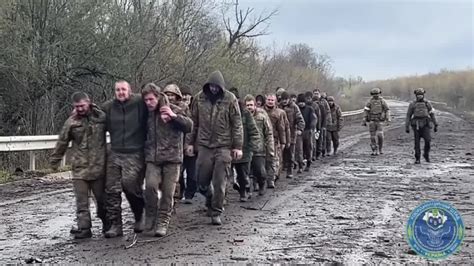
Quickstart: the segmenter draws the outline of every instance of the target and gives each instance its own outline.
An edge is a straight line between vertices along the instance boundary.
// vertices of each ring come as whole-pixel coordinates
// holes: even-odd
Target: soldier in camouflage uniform
[[[289,125],[290,133],[290,138],[289,140],[291,144],[289,148],[283,150],[283,163],[287,178],[292,178],[293,176],[292,172],[295,161],[296,137],[302,135],[305,126],[305,122],[302,115],[299,107],[295,103],[290,100],[289,95],[285,90],[281,95],[280,108],[286,112]]]
[[[103,198],[104,194],[105,171],[106,149],[106,114],[91,102],[87,94],[80,92],[72,94],[75,115],[68,118],[65,123],[62,129],[54,151],[50,159],[50,163],[53,169],[57,169],[68,147],[70,140],[72,143],[71,153],[72,157],[72,177],[76,204],[77,230],[73,230],[75,239],[89,238],[92,236],[91,227],[91,217],[89,207],[89,192],[91,190],[97,202],[97,214],[103,223],[103,233],[106,228],[105,214]]]
[[[252,114],[255,120],[259,133],[259,140],[257,149],[254,153],[251,163],[251,171],[258,185],[259,195],[264,195],[266,190],[266,183],[267,175],[266,168],[267,162],[272,163],[275,159],[274,145],[273,128],[272,124],[265,110],[256,107],[255,98],[251,95],[247,95],[245,98],[245,102],[247,110]]]
[[[316,126],[313,130],[312,135],[312,154],[311,159],[312,161],[316,161],[317,149],[317,140],[318,140],[321,129],[321,111],[319,106],[314,97],[312,92],[309,91],[305,93],[306,104],[307,106],[311,106],[314,111],[314,115],[316,116],[316,120],[317,120]]]
[[[182,97],[178,87],[174,84],[170,84],[165,87],[161,94],[155,85],[149,84],[142,91],[142,95],[149,112],[147,127],[148,131],[145,149],[146,171],[146,187],[145,191],[146,207],[146,221],[145,230],[153,232],[155,236],[165,236],[170,221],[173,205],[173,197],[180,173],[180,168],[183,161],[183,142],[184,134],[191,132],[192,126],[192,120],[186,116],[185,110],[173,104],[168,102],[167,96],[164,93],[173,93],[174,102]],[[158,202],[158,191],[162,193]]]
[[[383,154],[383,144],[384,138],[383,131],[383,127],[382,123],[386,121],[388,125],[391,121],[390,112],[388,105],[384,99],[380,96],[381,92],[380,88],[373,88],[370,93],[372,97],[366,105],[364,109],[364,119],[362,125],[366,127],[369,122],[369,132],[370,132],[372,155],[374,156],[379,154]]]
[[[224,209],[223,206],[225,198],[226,183],[231,173],[231,163],[232,159],[237,160],[242,158],[243,138],[243,132],[241,114],[238,102],[236,98],[232,93],[225,89],[224,79],[220,71],[215,71],[210,76],[208,80],[204,85],[202,90],[197,94],[193,102],[191,110],[194,127],[189,139],[187,149],[187,154],[193,154],[195,149],[197,149],[196,173],[200,192],[207,196],[206,204],[214,225],[222,225],[221,216]]]
[[[286,112],[281,109],[277,107],[277,98],[275,94],[267,94],[266,97],[266,102],[264,108],[271,121],[273,130],[274,144],[275,156],[272,162],[268,161],[266,162],[267,180],[267,188],[274,188],[276,178],[279,174],[279,168],[282,163],[281,157],[282,149],[288,145],[288,149],[290,144],[287,140],[287,128],[288,120],[286,116]]]
[[[107,116],[107,131],[109,131],[111,140],[111,149],[107,159],[106,184],[105,190],[106,194],[106,200],[107,220],[112,224],[105,234],[105,238],[111,238],[123,235],[122,224],[121,206],[122,200],[121,194],[123,190],[132,210],[135,220],[134,231],[138,233],[143,230],[144,198],[142,189],[144,178],[144,146],[146,138],[146,128],[148,113],[146,106],[140,95],[132,94],[130,84],[125,81],[119,81],[115,83],[115,99],[109,101],[103,104],[102,108],[105,112]]]
[[[261,141],[259,132],[254,119],[252,115],[246,108],[244,104],[240,99],[240,96],[237,88],[233,87],[229,91],[233,93],[239,101],[239,105],[241,113],[244,137],[243,148],[243,154],[242,158],[237,160],[233,160],[232,164],[237,174],[237,184],[236,188],[238,189],[240,196],[240,202],[246,202],[250,195],[250,164],[252,160],[253,154],[257,149]]]
[[[323,98],[319,89],[315,89],[313,93],[314,98],[319,107],[321,115],[320,119],[321,123],[321,127],[319,137],[317,141],[316,159],[318,159],[322,156],[323,158],[326,154],[326,144],[327,128],[330,124],[332,120],[331,115],[331,111],[328,102]]]
[[[410,125],[412,128],[414,133],[415,145],[415,164],[420,164],[420,157],[421,153],[420,148],[420,139],[423,138],[424,140],[424,151],[423,156],[427,163],[431,161],[429,155],[431,144],[431,136],[430,131],[432,127],[431,124],[435,125],[434,126],[434,132],[438,132],[438,124],[434,113],[434,109],[429,101],[424,98],[425,90],[422,88],[418,88],[414,90],[416,96],[416,100],[409,105],[406,117],[405,125],[407,134],[410,132]]]
[[[328,155],[331,153],[331,144],[332,142],[333,150],[333,155],[337,155],[337,150],[339,146],[339,132],[342,128],[343,124],[343,120],[342,113],[340,106],[335,103],[335,101],[334,97],[330,96],[326,98],[329,104],[331,112],[331,119],[332,119],[331,123],[327,128],[327,138],[326,143],[327,147],[326,148]]]

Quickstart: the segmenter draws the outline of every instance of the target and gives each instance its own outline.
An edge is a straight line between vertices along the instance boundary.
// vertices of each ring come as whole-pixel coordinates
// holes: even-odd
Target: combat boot
[[[167,233],[167,228],[168,226],[164,224],[158,224],[154,235],[157,237],[162,237],[166,235]]]
[[[271,180],[270,179],[267,183],[267,188],[273,189],[274,187],[275,189],[275,182]]]
[[[216,216],[211,217],[211,223],[214,225],[222,225],[222,223],[220,215]]]
[[[297,174],[301,174],[303,172],[302,169],[304,167],[300,166],[299,165],[297,172]]]
[[[118,225],[114,224],[110,226],[109,230],[106,231],[104,236],[106,237],[104,238],[113,238],[118,237],[123,235],[122,225]]]
[[[247,192],[245,188],[244,188],[239,191],[240,193],[240,202],[246,202],[248,198],[248,196]]]
[[[309,172],[310,170],[311,163],[308,159],[308,161],[304,170],[305,172]]]
[[[254,192],[259,191],[259,185],[255,177],[253,180],[253,190],[256,191]]]
[[[259,189],[258,193],[261,197],[262,196],[266,193],[266,188],[265,183],[263,183],[259,185]]]
[[[144,214],[143,214],[139,217],[140,218],[136,220],[134,224],[134,231],[135,233],[139,233],[143,232],[144,224],[144,219],[145,221]]]
[[[75,233],[74,234],[74,239],[83,239],[90,238],[92,237],[92,233],[90,228],[88,229],[83,229],[79,230]]]
[[[423,154],[423,156],[426,162],[430,163],[430,161],[429,154]]]

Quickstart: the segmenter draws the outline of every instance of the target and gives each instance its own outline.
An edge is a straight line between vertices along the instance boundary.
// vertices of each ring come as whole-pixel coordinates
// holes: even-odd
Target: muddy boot
[[[215,216],[211,217],[211,223],[214,225],[222,225],[222,223],[220,215]]]
[[[430,161],[429,154],[423,154],[423,156],[426,162],[430,163]]]
[[[379,148],[379,154],[382,155],[383,153],[382,148]]]
[[[238,183],[234,182],[232,187],[235,191],[239,192],[240,190],[240,185]]]
[[[308,161],[304,170],[305,172],[309,172],[310,170],[311,163],[312,162]]]
[[[248,195],[246,189],[244,189],[246,188],[242,189],[239,191],[240,195],[240,202],[246,202],[248,199]]]
[[[162,237],[166,235],[167,234],[167,230],[168,226],[164,224],[158,224],[154,234],[154,236],[158,237]]]
[[[267,183],[267,188],[274,189],[275,187],[275,182],[273,180],[269,180]]]
[[[76,227],[77,226],[72,226],[70,230],[70,234],[76,234],[80,232],[81,230]]]
[[[90,238],[92,237],[92,233],[90,228],[88,229],[83,229],[79,230],[75,233],[74,234],[74,239],[83,239]]]
[[[254,192],[259,191],[259,185],[256,179],[254,177],[253,182],[253,190],[256,191]]]
[[[266,188],[265,183],[263,183],[259,185],[259,188],[258,195],[261,196],[265,195],[266,191]]]
[[[105,237],[108,238],[113,238],[118,237],[123,235],[122,225],[112,224],[114,225],[111,225],[110,229],[105,232]]]
[[[143,231],[145,224],[144,226],[145,221],[144,214],[140,215],[136,220],[134,224],[134,232],[137,233],[141,233]]]
[[[333,156],[337,156],[337,148],[334,148]]]

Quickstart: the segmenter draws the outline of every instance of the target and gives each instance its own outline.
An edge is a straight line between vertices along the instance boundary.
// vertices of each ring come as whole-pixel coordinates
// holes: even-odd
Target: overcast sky
[[[436,72],[443,68],[450,69],[465,69],[474,66],[474,7],[473,0],[419,0],[413,1],[401,0],[269,0],[239,0],[242,7],[254,7],[256,13],[278,8],[278,15],[273,18],[269,27],[271,34],[260,38],[260,42],[265,46],[275,45],[280,48],[289,43],[307,43],[318,52],[328,54],[332,59],[336,75],[345,77],[354,76],[362,76],[365,80],[384,79],[398,76]]]

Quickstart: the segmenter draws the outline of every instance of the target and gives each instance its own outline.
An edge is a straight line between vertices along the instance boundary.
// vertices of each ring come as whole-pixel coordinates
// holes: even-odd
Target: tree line
[[[203,0],[82,0],[78,1],[56,0],[5,0],[0,7],[0,42],[2,47],[0,69],[0,135],[31,135],[56,134],[71,110],[69,98],[72,92],[79,90],[89,93],[95,102],[102,102],[112,97],[113,83],[119,79],[129,80],[137,93],[145,83],[154,82],[160,85],[170,82],[186,85],[196,92],[200,89],[208,74],[217,69],[224,73],[228,87],[236,86],[244,93],[254,93],[272,90],[279,86],[298,92],[320,88],[336,95],[340,88],[334,78],[330,57],[316,52],[306,44],[293,44],[281,49],[267,49],[258,45],[255,38],[266,34],[271,19],[277,14],[277,10],[257,14],[252,8],[241,8],[237,0],[233,2],[223,2]]]

